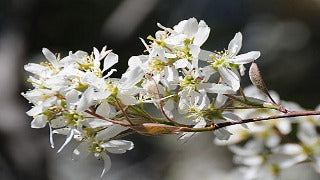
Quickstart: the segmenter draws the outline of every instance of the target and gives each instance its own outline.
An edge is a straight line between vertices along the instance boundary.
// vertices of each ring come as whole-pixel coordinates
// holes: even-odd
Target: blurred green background
[[[304,107],[312,109],[320,103],[320,71],[320,0],[196,0],[49,0],[0,0],[0,143],[0,179],[9,180],[21,179],[28,180],[54,180],[59,179],[64,180],[75,179],[79,180],[98,179],[103,164],[89,157],[85,162],[71,162],[71,147],[60,154],[55,154],[56,150],[50,149],[48,141],[48,129],[37,130],[29,128],[31,119],[24,114],[31,107],[19,93],[29,88],[25,81],[28,75],[23,71],[23,65],[29,62],[37,62],[44,59],[41,53],[42,46],[66,55],[69,50],[75,51],[79,49],[91,52],[93,46],[100,48],[106,45],[120,56],[120,61],[116,66],[118,73],[114,76],[119,76],[127,69],[127,60],[134,55],[142,54],[144,47],[138,37],[146,38],[149,34],[153,35],[157,29],[156,23],[160,22],[164,26],[171,27],[180,21],[192,17],[205,20],[212,29],[210,37],[203,48],[209,50],[221,50],[226,47],[236,32],[241,31],[244,37],[242,52],[260,50],[262,54],[258,62],[265,80],[269,88],[277,91],[284,100],[296,101]],[[178,143],[176,137],[144,137],[136,135],[129,138],[135,142],[135,149],[123,155],[112,155],[113,166],[105,179],[199,179],[235,179],[232,175],[232,157],[226,148],[217,146],[212,143],[213,135],[208,132],[191,139],[187,144]],[[319,179],[318,175],[303,166],[286,171],[283,179]],[[249,85],[249,79],[244,76],[243,86]],[[61,145],[63,139],[56,138]],[[308,175],[303,177],[301,172]]]

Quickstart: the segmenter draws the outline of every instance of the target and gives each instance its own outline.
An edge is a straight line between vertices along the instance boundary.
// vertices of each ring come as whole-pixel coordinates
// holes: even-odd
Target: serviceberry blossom
[[[73,159],[77,160],[91,155],[104,161],[104,166],[101,177],[111,168],[110,154],[121,154],[133,149],[133,142],[121,139],[135,133],[151,136],[168,135],[178,135],[179,140],[186,141],[201,132],[210,131],[214,133],[214,142],[219,145],[228,145],[230,150],[234,153],[234,162],[240,166],[237,171],[245,179],[272,179],[280,176],[282,170],[303,162],[311,161],[317,172],[320,172],[320,141],[317,129],[320,124],[318,119],[309,115],[320,115],[319,107],[314,111],[306,111],[295,103],[280,100],[279,95],[273,91],[269,92],[262,78],[257,65],[254,61],[260,57],[260,51],[253,51],[238,55],[242,45],[242,35],[239,31],[230,42],[225,51],[203,50],[202,46],[208,38],[211,30],[203,20],[198,22],[194,17],[180,22],[171,29],[158,23],[159,30],[154,35],[140,40],[146,49],[142,54],[135,55],[129,58],[127,71],[119,78],[111,77],[116,70],[111,68],[119,61],[119,56],[105,46],[100,50],[93,48],[93,52],[89,53],[82,51],[70,52],[64,57],[45,48],[42,51],[46,61],[39,63],[30,63],[24,66],[25,70],[32,74],[28,79],[33,88],[22,94],[33,106],[26,114],[32,117],[31,128],[43,128],[48,125],[49,129],[51,147],[55,148],[53,135],[60,135],[65,136],[65,140],[56,152],[60,153],[72,141],[78,142],[78,146],[73,150]],[[251,80],[255,87],[241,88],[241,76],[245,75],[245,65],[251,63],[249,74]],[[156,116],[149,111],[151,106],[155,107],[162,116]]]
[[[240,88],[240,79],[238,69],[240,70],[241,75],[244,75],[245,67],[242,65],[252,62],[260,57],[260,51],[252,51],[241,55],[237,55],[242,47],[242,35],[239,31],[235,36],[230,42],[227,50],[221,51],[216,51],[215,53],[206,51],[202,51],[200,59],[201,58],[211,64],[207,68],[211,67],[214,71],[218,71],[223,81],[231,87],[235,91]]]

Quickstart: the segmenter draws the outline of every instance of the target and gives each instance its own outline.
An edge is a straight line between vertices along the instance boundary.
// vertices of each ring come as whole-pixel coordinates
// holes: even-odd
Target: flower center
[[[214,62],[210,62],[211,67],[215,70],[218,71],[218,68],[221,67],[232,68],[236,68],[236,70],[239,66],[239,65],[232,63],[228,62],[228,60],[232,58],[234,55],[229,53],[228,50],[222,50],[224,51],[216,52],[214,53],[216,54],[211,54],[210,57],[213,61]]]
[[[186,75],[184,79],[180,81],[180,86],[183,88],[188,88],[196,91],[197,89],[197,84],[201,83],[199,82],[201,81],[197,79],[199,78],[196,78],[191,75]]]

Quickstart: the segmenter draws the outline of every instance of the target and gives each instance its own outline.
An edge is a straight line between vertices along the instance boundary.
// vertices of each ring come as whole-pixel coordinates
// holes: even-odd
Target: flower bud
[[[264,82],[260,73],[260,71],[257,64],[254,62],[252,62],[252,63],[249,70],[249,77],[251,81],[255,86],[266,94],[269,95],[268,90]]]

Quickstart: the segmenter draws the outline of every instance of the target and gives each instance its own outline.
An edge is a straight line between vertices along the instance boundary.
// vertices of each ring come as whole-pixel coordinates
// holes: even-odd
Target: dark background
[[[64,153],[57,155],[55,150],[50,149],[48,142],[48,129],[37,130],[31,129],[29,124],[31,119],[24,114],[30,107],[20,94],[21,91],[26,91],[29,87],[25,82],[28,75],[23,71],[23,65],[29,62],[37,62],[45,58],[41,55],[41,47],[46,47],[55,52],[66,54],[70,50],[75,51],[79,49],[91,52],[93,45],[99,49],[106,45],[120,56],[120,61],[116,66],[118,70],[117,77],[127,69],[127,61],[130,56],[141,54],[145,48],[137,37],[146,38],[149,34],[153,35],[157,29],[156,23],[160,22],[164,26],[171,27],[180,21],[192,17],[205,20],[212,29],[210,36],[203,48],[210,50],[221,50],[226,47],[236,32],[242,31],[244,39],[242,51],[260,50],[262,54],[258,62],[265,80],[269,88],[277,91],[284,100],[296,101],[304,107],[312,109],[320,102],[319,70],[320,64],[320,0],[199,0],[49,0],[0,0],[0,162],[0,179],[63,179],[97,179],[102,168],[102,163],[89,158],[86,162],[73,163],[70,159],[70,153],[67,148]],[[135,149],[123,155],[112,155],[113,167],[105,179],[193,179],[197,177],[204,179],[210,179],[220,177],[234,179],[226,175],[232,167],[231,156],[225,148],[212,145],[212,134],[208,133],[194,138],[184,145],[179,144],[174,137],[142,137],[138,135],[130,137],[135,143]],[[242,86],[249,85],[248,77],[243,77]],[[298,171],[291,170],[289,174],[296,172],[298,178]],[[316,175],[311,173],[310,177]]]

